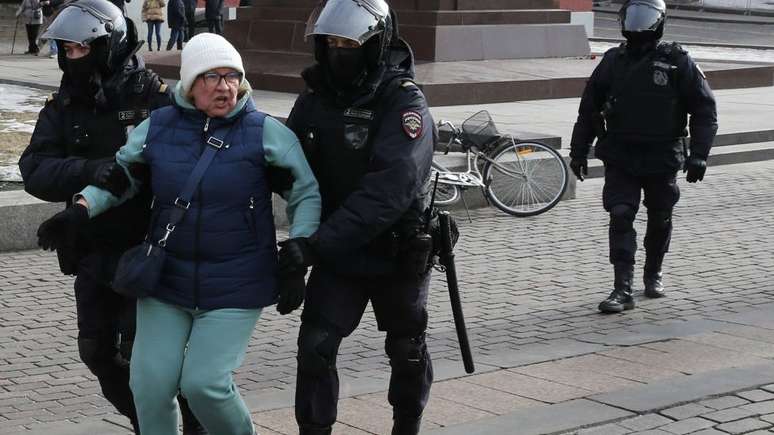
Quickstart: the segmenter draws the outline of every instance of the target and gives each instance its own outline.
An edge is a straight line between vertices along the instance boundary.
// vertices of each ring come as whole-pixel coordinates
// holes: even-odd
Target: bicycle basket
[[[472,144],[481,149],[485,149],[493,144],[500,135],[488,111],[483,110],[476,113],[463,122],[462,127],[462,131],[468,141]]]

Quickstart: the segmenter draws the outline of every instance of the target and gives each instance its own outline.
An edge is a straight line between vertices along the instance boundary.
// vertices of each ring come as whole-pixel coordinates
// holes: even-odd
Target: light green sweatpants
[[[194,414],[211,435],[254,435],[254,430],[249,413],[233,381],[232,373],[242,362],[252,332],[261,314],[261,309],[236,309],[194,310],[164,303],[154,298],[138,299],[137,312],[137,326],[130,367],[130,384],[133,394],[142,435],[174,435],[178,433],[177,407],[175,398],[179,390],[187,399]]]

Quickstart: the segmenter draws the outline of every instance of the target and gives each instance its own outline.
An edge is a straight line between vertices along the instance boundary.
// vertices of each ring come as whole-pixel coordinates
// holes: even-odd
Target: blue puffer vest
[[[152,295],[165,302],[184,307],[206,309],[233,308],[259,308],[276,303],[276,244],[271,203],[271,194],[266,181],[264,150],[262,140],[265,114],[256,111],[249,99],[243,109],[231,119],[209,119],[209,131],[205,133],[206,116],[201,112],[172,105],[153,111],[143,155],[151,170],[153,192],[155,199],[152,220],[152,241],[157,241],[162,237],[174,202],[199,159],[208,137],[216,130],[225,133],[225,145],[219,150],[200,183],[183,220],[169,237],[166,248],[168,253],[159,289]]]

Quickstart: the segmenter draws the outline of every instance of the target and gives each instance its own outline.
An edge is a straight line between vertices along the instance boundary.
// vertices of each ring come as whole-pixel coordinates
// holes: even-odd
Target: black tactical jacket
[[[650,174],[676,171],[681,168],[685,158],[684,139],[687,135],[686,126],[690,128],[690,155],[707,159],[717,130],[717,116],[715,99],[703,73],[679,44],[659,42],[650,52],[640,55],[629,53],[625,44],[608,50],[588,81],[582,98],[571,142],[571,157],[586,158],[594,138],[598,138],[594,155],[606,163],[623,167],[636,174]],[[606,132],[600,132],[603,118]]]

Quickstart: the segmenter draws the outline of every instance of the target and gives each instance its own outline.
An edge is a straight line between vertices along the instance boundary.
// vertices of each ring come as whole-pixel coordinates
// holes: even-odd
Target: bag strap
[[[225,143],[233,129],[234,124],[231,124],[227,127],[223,127],[215,130],[205,141],[206,146],[196,165],[189,176],[181,192],[175,200],[163,238],[159,240],[158,246],[165,247],[167,239],[171,235],[175,228],[183,219],[187,211],[190,207],[191,200],[206,171],[214,159],[218,151],[224,147]]]

